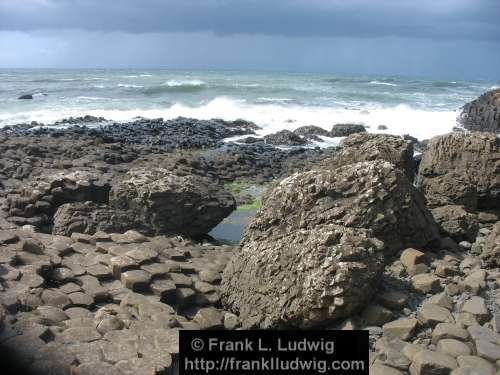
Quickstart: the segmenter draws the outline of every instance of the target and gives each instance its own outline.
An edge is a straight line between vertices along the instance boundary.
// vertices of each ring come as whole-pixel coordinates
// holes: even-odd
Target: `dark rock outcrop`
[[[122,233],[132,229],[138,230],[144,233],[151,232],[143,223],[137,220],[133,212],[129,212],[111,209],[105,205],[98,205],[92,202],[84,202],[80,203],[67,203],[59,207],[54,216],[53,230],[53,234],[57,235],[70,236],[74,233],[82,233],[92,235],[99,231],[109,233]]]
[[[20,100],[31,100],[33,99],[33,95],[31,94],[24,94],[26,95],[22,95],[17,98]]]
[[[100,118],[90,117],[63,120],[67,124],[74,125],[65,129],[48,126],[41,127],[25,126],[21,127],[17,126],[8,128],[5,132],[11,136],[22,136],[43,135],[57,137],[81,138],[83,136],[91,137],[105,143],[116,143],[120,144],[154,146],[164,151],[170,151],[176,149],[195,149],[215,147],[221,146],[224,138],[253,134],[258,127],[254,124],[243,120],[227,121],[219,119],[205,120],[200,120],[180,117],[175,119],[165,121],[161,119],[138,119],[134,121],[125,123],[111,123],[102,125]],[[96,126],[86,126],[92,122]]]
[[[157,233],[163,233],[182,234],[192,236],[206,234],[236,208],[234,197],[211,179],[192,175],[179,176],[166,169],[159,168],[141,169],[130,170],[124,178],[114,184],[110,194],[110,205],[114,208],[121,210],[134,212],[138,220],[142,221]]]
[[[429,141],[428,150],[424,153],[420,165],[416,183],[424,192],[431,207],[450,205],[462,205],[469,210],[474,210],[484,208],[491,209],[500,207],[500,140],[492,133],[475,133],[467,134],[457,132],[435,137]]]
[[[371,295],[383,266],[384,256],[406,247],[422,247],[438,238],[438,228],[426,206],[423,197],[393,164],[379,160],[350,165],[334,170],[313,171],[296,174],[283,180],[264,197],[262,207],[246,230],[240,251],[234,257],[224,272],[222,291],[225,306],[239,314],[245,327],[275,328],[289,326],[304,328],[316,326],[349,315],[361,307]]]
[[[334,124],[329,134],[330,137],[344,137],[357,133],[362,133],[366,132],[366,130],[364,126],[360,124]]]
[[[264,139],[265,143],[278,146],[298,146],[305,145],[307,142],[302,138],[298,135],[288,130],[284,130],[265,136]]]
[[[494,89],[496,90],[489,91],[485,93],[478,98],[468,103],[463,107],[460,115],[458,121],[464,128],[473,131],[478,131],[500,133],[500,89]]]
[[[341,146],[337,151],[332,158],[326,159],[320,163],[322,168],[333,169],[346,165],[364,161],[383,160],[390,162],[400,169],[405,172],[406,176],[412,181],[415,174],[415,161],[413,157],[413,147],[412,142],[397,136],[381,134],[359,133],[348,136],[343,141]]]
[[[303,126],[296,129],[292,132],[295,134],[310,140],[321,141],[322,139],[318,136],[330,136],[329,132],[328,131],[317,126],[310,125],[308,126]]]

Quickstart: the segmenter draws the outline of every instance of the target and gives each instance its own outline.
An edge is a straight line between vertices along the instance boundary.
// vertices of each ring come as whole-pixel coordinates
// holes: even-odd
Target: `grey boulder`
[[[445,205],[463,205],[466,209],[473,210],[485,208],[491,209],[500,207],[500,141],[494,133],[472,133],[468,134],[455,132],[432,138],[429,142],[428,148],[422,157],[416,181],[417,186],[423,190],[432,208]]]
[[[376,287],[384,262],[384,256],[404,247],[421,247],[438,238],[438,229],[426,207],[422,196],[393,164],[380,161],[353,164],[333,171],[319,170],[296,174],[282,181],[264,197],[262,207],[246,230],[241,247],[224,271],[222,285],[222,301],[226,307],[239,315],[245,328],[271,328],[290,327],[307,328],[321,325],[333,320],[350,315],[364,306]]]
[[[214,181],[208,178],[191,175],[180,176],[160,167],[151,169],[133,169],[128,172],[123,179],[115,183],[110,193],[110,205],[115,209],[134,212],[137,218],[158,233],[182,234],[191,236],[195,235],[206,234],[236,208],[234,197]]]

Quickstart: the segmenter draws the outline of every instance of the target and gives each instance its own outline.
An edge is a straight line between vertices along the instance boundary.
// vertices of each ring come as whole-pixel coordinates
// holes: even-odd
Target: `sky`
[[[144,68],[320,72],[358,74],[425,76],[437,78],[474,79],[500,79],[500,0],[6,0],[0,0],[0,68]]]

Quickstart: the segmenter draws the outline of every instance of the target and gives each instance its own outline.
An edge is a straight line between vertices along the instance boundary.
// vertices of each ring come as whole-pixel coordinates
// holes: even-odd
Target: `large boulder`
[[[99,231],[110,233],[123,233],[131,229],[136,229],[146,233],[151,232],[145,225],[136,219],[134,213],[130,212],[112,209],[104,205],[98,205],[92,202],[83,202],[81,203],[67,203],[59,207],[54,216],[53,228],[52,232],[56,235],[71,236],[72,233],[94,234]]]
[[[182,234],[192,236],[207,233],[236,208],[235,201],[232,195],[211,179],[193,175],[179,176],[165,169],[159,168],[146,169],[141,168],[130,170],[123,179],[114,184],[110,194],[110,205],[114,208],[121,210],[134,212],[138,218],[157,233]]]
[[[489,234],[484,243],[481,257],[487,266],[494,267],[500,267],[500,222],[497,222],[493,227],[492,232]]]
[[[456,132],[445,135],[435,137],[429,141],[428,149],[423,155],[416,181],[418,187],[423,190],[431,207],[450,205],[462,205],[470,210],[500,207],[500,141],[494,133],[473,133],[467,134]]]
[[[478,98],[468,103],[463,107],[460,115],[458,121],[464,128],[473,131],[479,131],[499,133],[500,131],[500,89],[494,89],[496,90],[489,91],[485,93]]]
[[[366,304],[376,286],[384,261],[384,255],[409,247],[421,248],[438,237],[438,229],[425,205],[424,198],[411,184],[401,171],[388,162],[379,160],[350,165],[334,170],[318,170],[296,174],[283,180],[263,198],[263,205],[246,230],[240,250],[225,269],[222,287],[223,305],[240,315],[244,327],[276,328],[289,326],[303,328],[318,326],[332,320],[350,315]]]
[[[381,134],[357,133],[349,136],[342,141],[341,147],[335,155],[331,158],[324,160],[321,164],[322,168],[334,169],[346,165],[364,161],[383,160],[390,162],[400,169],[405,172],[406,176],[412,181],[415,174],[416,165],[413,156],[413,147],[412,142],[397,136]]]

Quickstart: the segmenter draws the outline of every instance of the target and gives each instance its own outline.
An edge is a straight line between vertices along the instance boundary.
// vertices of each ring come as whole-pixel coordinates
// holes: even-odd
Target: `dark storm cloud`
[[[188,32],[209,31],[219,34],[254,34],[279,35],[295,37],[320,36],[372,37],[389,36],[449,39],[500,40],[500,0],[285,0],[93,0],[0,0],[0,30],[13,30],[26,31],[40,29],[58,29],[77,28],[92,31],[122,31],[134,33],[163,32]]]

